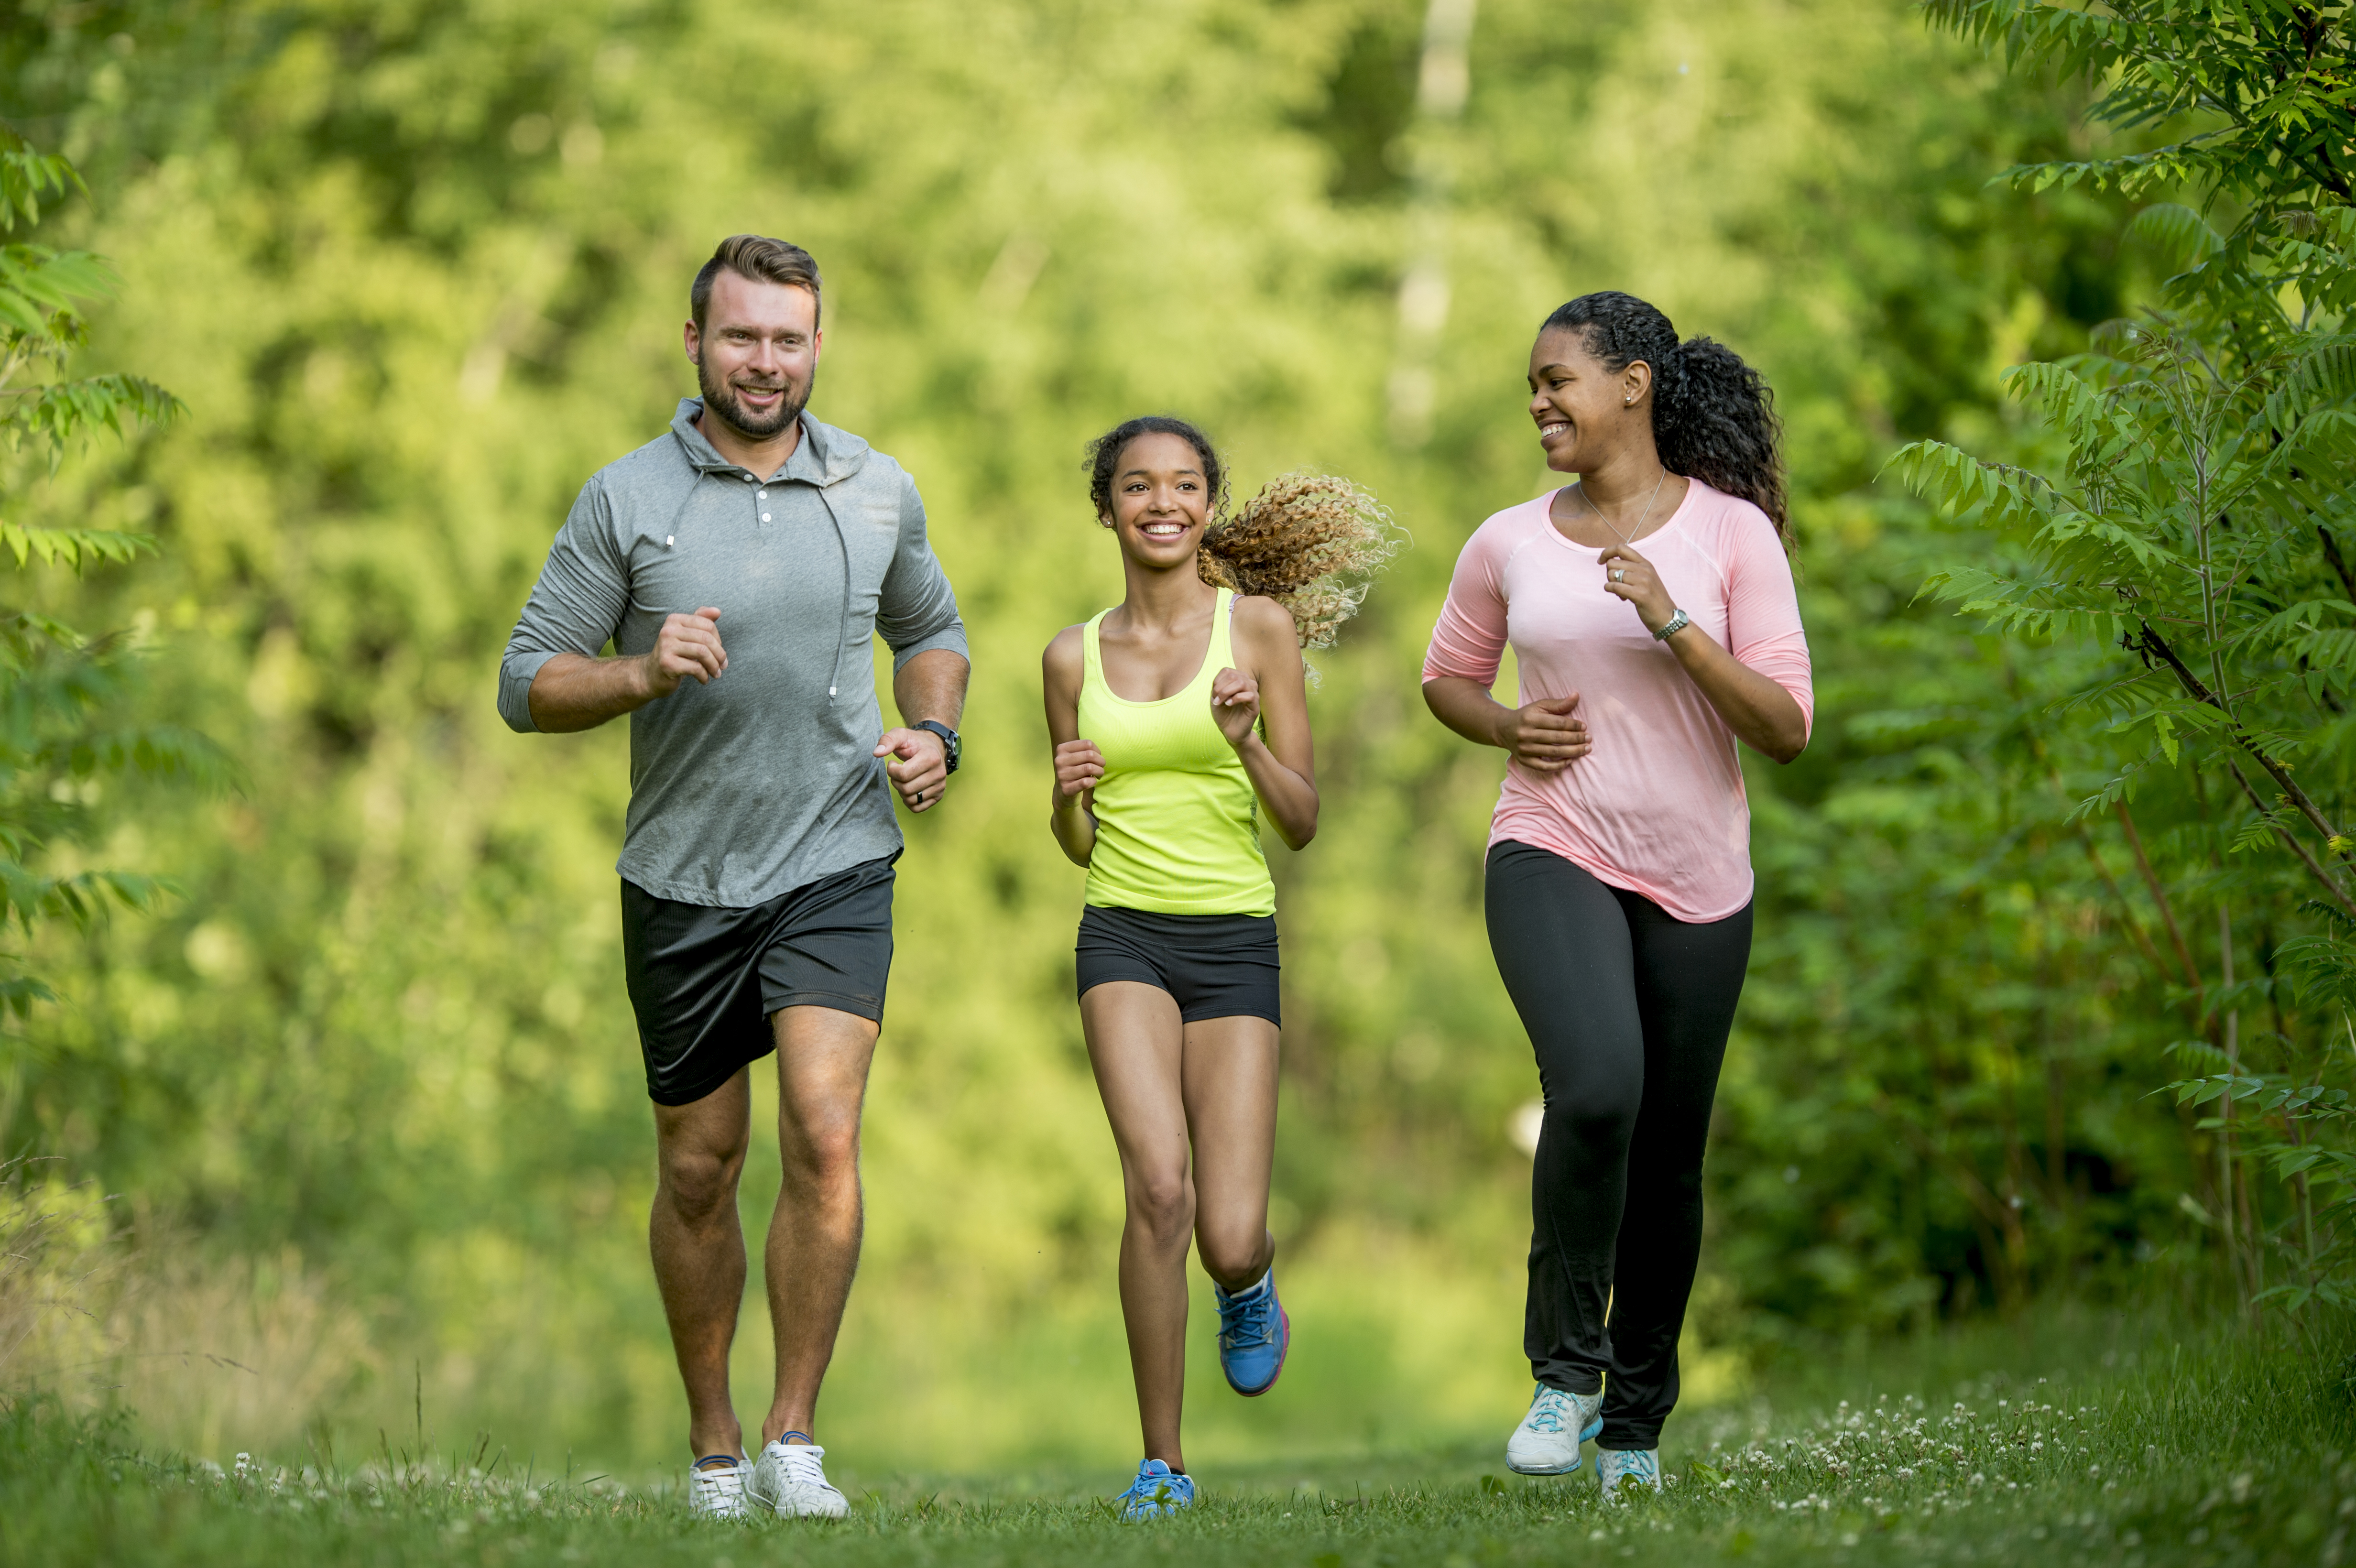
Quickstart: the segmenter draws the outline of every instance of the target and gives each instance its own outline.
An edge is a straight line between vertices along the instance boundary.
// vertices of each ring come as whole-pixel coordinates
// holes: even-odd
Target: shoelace
[[[718,1501],[743,1495],[743,1466],[699,1467],[690,1469],[690,1482],[694,1496],[712,1501]]]
[[[1573,1402],[1571,1395],[1549,1387],[1543,1389],[1533,1403],[1525,1424],[1532,1431],[1548,1435],[1559,1433],[1566,1428],[1565,1416]]]
[[[1631,1451],[1624,1455],[1621,1462],[1620,1477],[1622,1482],[1633,1482],[1657,1487],[1659,1482],[1657,1462],[1649,1451]]]
[[[780,1467],[792,1472],[792,1479],[800,1484],[825,1484],[820,1450],[814,1446],[787,1445],[781,1446]]]
[[[1121,1501],[1125,1509],[1144,1503],[1163,1509],[1177,1504],[1184,1496],[1174,1484],[1176,1477],[1169,1475],[1155,1476],[1141,1473],[1123,1495]]]
[[[1275,1313],[1274,1292],[1264,1290],[1254,1299],[1239,1301],[1221,1300],[1219,1307],[1223,1321],[1222,1346],[1228,1349],[1247,1349],[1272,1341]]]

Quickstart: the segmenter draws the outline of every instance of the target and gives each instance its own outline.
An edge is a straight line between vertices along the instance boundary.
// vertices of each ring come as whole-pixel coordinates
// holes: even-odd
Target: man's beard
[[[789,379],[780,382],[783,395],[775,411],[756,418],[746,411],[730,386],[714,379],[708,366],[698,364],[700,391],[706,409],[741,435],[757,441],[776,435],[797,421],[806,406],[810,389],[807,383],[798,389]]]

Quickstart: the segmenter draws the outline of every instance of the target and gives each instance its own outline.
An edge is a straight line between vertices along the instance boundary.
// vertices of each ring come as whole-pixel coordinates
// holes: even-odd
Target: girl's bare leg
[[[1273,1261],[1274,1244],[1267,1225],[1278,1097],[1279,1029],[1274,1023],[1255,1016],[1234,1016],[1184,1024],[1182,1084],[1194,1156],[1194,1225],[1198,1252],[1207,1274],[1230,1294],[1248,1288],[1263,1276]]]
[[[1187,1300],[1184,1262],[1195,1216],[1194,1189],[1189,1174],[1187,1112],[1181,1079],[1187,1032],[1169,993],[1140,982],[1116,981],[1091,987],[1079,1000],[1090,1059],[1122,1164],[1127,1211],[1119,1257],[1119,1290],[1139,1403],[1145,1458],[1162,1460],[1176,1472],[1184,1468],[1181,1442]]]

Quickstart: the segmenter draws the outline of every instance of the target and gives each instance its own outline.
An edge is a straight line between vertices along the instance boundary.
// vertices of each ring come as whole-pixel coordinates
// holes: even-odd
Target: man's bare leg
[[[765,1251],[765,1275],[776,1347],[776,1393],[761,1430],[764,1445],[789,1432],[814,1434],[816,1404],[837,1337],[860,1253],[863,1219],[860,1171],[860,1125],[867,1078],[879,1032],[878,1024],[849,1013],[810,1005],[782,1008],[773,1016],[780,1083],[779,1132],[783,1179]]]
[[[648,1222],[650,1253],[689,1404],[691,1456],[743,1455],[742,1432],[729,1396],[729,1355],[745,1282],[746,1256],[735,1202],[749,1136],[749,1082],[742,1069],[719,1089],[689,1105],[654,1107],[659,1155],[659,1183]]]

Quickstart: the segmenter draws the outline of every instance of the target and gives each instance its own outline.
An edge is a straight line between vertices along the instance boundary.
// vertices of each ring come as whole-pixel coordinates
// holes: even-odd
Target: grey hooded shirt
[[[925,650],[968,651],[953,591],[926,541],[924,510],[914,483],[897,463],[855,436],[804,415],[795,454],[766,480],[723,459],[695,426],[701,400],[682,400],[668,433],[599,471],[579,493],[503,656],[498,706],[511,729],[533,731],[528,692],[541,667],[559,653],[645,655],[669,614],[717,606],[728,668],[706,686],[692,679],[631,713],[631,795],[618,873],[654,895],[705,906],[748,908],[851,867],[897,852],[902,844],[884,763],[872,755],[883,731],[868,647],[880,632],[900,665]]]

